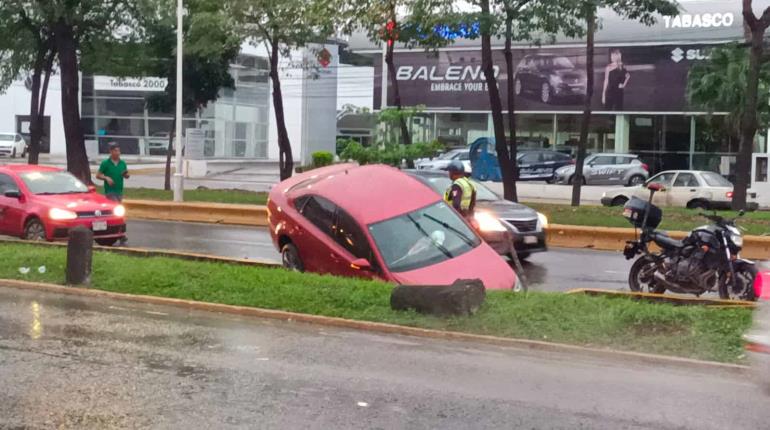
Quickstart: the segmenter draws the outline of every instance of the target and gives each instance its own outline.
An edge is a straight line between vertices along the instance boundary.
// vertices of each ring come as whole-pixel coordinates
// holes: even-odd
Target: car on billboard
[[[526,150],[517,153],[518,179],[522,181],[533,180],[544,180],[550,182],[554,181],[555,171],[574,162],[570,156],[560,152],[549,150]]]
[[[511,257],[513,246],[518,256],[523,259],[529,257],[531,253],[547,251],[545,229],[548,225],[547,217],[531,208],[521,204],[508,201],[501,198],[483,184],[473,181],[477,191],[475,214],[475,220],[478,225],[478,230],[482,238],[499,254],[506,257]],[[444,195],[447,189],[451,187],[452,183],[446,172],[425,170],[406,170],[405,172],[415,177],[430,187],[440,195]]]
[[[589,185],[617,185],[636,186],[642,184],[649,176],[649,166],[640,161],[637,155],[629,154],[600,153],[587,156],[584,163],[583,183]],[[555,182],[561,184],[572,184],[575,176],[575,165],[568,165],[557,170],[555,174]]]
[[[733,196],[733,184],[719,174],[711,171],[673,170],[659,173],[640,185],[609,190],[604,193],[601,199],[601,203],[606,206],[621,206],[633,197],[647,200],[650,196],[645,184],[658,183],[665,187],[664,191],[656,193],[653,198],[653,204],[661,206],[685,207],[691,209],[730,209]],[[756,201],[749,201],[748,207],[755,210],[758,206]],[[757,195],[752,193],[748,196],[753,200]]]
[[[379,165],[339,164],[309,171],[277,184],[270,193],[267,207],[271,238],[281,254],[284,267],[293,270],[382,280],[399,284],[418,285],[449,285],[460,279],[480,279],[487,289],[519,290],[521,285],[514,271],[495,251],[478,236],[471,226],[432,189],[417,179],[395,168]]]
[[[587,80],[585,71],[576,67],[567,57],[553,54],[538,53],[527,55],[523,58],[516,68],[514,85],[516,95],[528,94],[533,95],[541,102],[547,104],[553,103],[558,99],[574,98],[578,101],[586,94]]]
[[[0,234],[18,237],[29,240],[40,240],[57,241],[66,240],[71,229],[81,226],[93,231],[94,239],[98,244],[108,246],[113,244],[126,235],[125,207],[95,192],[95,188],[87,186],[70,173],[58,168],[30,165],[6,165],[0,167]]]

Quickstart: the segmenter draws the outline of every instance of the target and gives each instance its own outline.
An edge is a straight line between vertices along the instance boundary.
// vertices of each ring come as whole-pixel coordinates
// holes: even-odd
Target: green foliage
[[[171,258],[141,258],[100,251],[93,254],[92,288],[128,294],[138,294],[271,309],[443,330],[603,347],[727,362],[742,362],[744,354],[742,336],[751,324],[751,311],[744,309],[714,309],[656,304],[625,299],[554,293],[515,294],[505,291],[490,291],[479,312],[471,317],[440,318],[421,315],[414,312],[397,312],[390,309],[391,285],[387,283],[299,273],[272,268],[189,261]],[[0,278],[63,283],[67,252],[63,247],[19,244],[5,244],[0,250]],[[22,276],[17,267],[36,267],[44,264],[48,270],[41,274],[35,270]]]
[[[185,200],[192,202],[205,202],[235,204],[243,204],[262,205],[266,204],[267,198],[266,193],[234,189],[201,189],[185,190]],[[144,188],[125,188],[125,199],[170,201],[173,200],[173,191],[167,190]]]
[[[711,49],[709,60],[697,62],[690,70],[688,85],[688,98],[691,105],[696,109],[711,112],[727,112],[727,122],[735,135],[739,134],[740,122],[746,106],[746,92],[749,63],[749,48],[733,43]],[[759,88],[757,105],[759,128],[763,129],[770,126],[770,65],[766,62],[761,65],[759,80]]]
[[[324,167],[332,164],[334,159],[334,155],[327,151],[317,151],[312,153],[312,164],[314,168]]]
[[[351,142],[340,155],[340,159],[357,161],[360,165],[370,164],[385,164],[397,167],[401,167],[404,163],[408,164],[420,158],[432,157],[445,148],[437,141],[427,143],[414,143],[410,145],[394,144],[387,144],[379,146],[364,147],[356,142]]]
[[[356,143],[358,142],[353,139],[345,138],[338,138],[336,141],[336,149],[335,151],[337,155],[339,155],[343,153],[348,146],[352,143]]]

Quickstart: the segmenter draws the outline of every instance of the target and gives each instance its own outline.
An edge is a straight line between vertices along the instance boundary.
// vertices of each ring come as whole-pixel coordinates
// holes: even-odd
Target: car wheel
[[[635,186],[643,184],[645,180],[644,176],[640,175],[634,175],[629,179],[628,186]]]
[[[17,153],[16,148],[13,148],[11,156],[11,158],[15,158],[17,157]]]
[[[543,83],[541,87],[541,92],[540,96],[542,102],[547,104],[551,102],[552,96],[552,91],[551,86],[547,83]]]
[[[26,240],[35,241],[42,241],[46,240],[46,235],[44,226],[40,220],[36,218],[31,218],[26,224],[24,229],[22,238]]]
[[[297,248],[293,243],[289,243],[284,245],[281,252],[282,258],[282,264],[286,269],[298,272],[304,272],[304,267],[302,262]]]
[[[693,200],[687,204],[687,208],[689,209],[698,210],[708,210],[709,206],[708,202],[701,200]]]
[[[113,246],[118,240],[118,238],[98,238],[94,240],[98,245],[102,246],[109,247]]]
[[[521,95],[522,89],[522,84],[520,80],[520,79],[517,78],[515,81],[515,95]]]
[[[612,206],[621,206],[625,205],[628,201],[628,198],[624,196],[617,196],[612,200],[611,205]]]

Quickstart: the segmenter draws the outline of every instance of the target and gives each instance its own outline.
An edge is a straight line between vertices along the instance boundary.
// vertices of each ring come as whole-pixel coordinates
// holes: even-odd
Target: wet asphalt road
[[[268,260],[280,263],[280,256],[274,248],[267,230],[258,228],[206,224],[135,220],[128,223],[129,246],[188,251],[228,257]],[[631,264],[619,253],[588,250],[552,249],[544,253],[533,254],[524,264],[525,272],[531,290],[544,291],[563,291],[575,288],[627,289],[627,275]]]
[[[766,397],[743,374],[697,371],[555,353],[358,332],[293,323],[270,321],[93,298],[0,288],[0,428],[274,428],[289,429],[430,428],[453,429],[487,428],[534,429],[766,429],[770,420]]]

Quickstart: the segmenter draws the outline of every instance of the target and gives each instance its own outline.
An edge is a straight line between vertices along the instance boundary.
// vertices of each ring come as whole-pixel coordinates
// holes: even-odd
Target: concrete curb
[[[168,202],[169,201],[137,200],[128,199],[124,201],[129,218],[155,220],[225,224],[263,227],[268,225],[267,218],[267,208],[264,206],[237,204]]]
[[[392,334],[432,339],[482,343],[491,345],[558,353],[570,353],[602,358],[609,358],[629,360],[639,363],[673,366],[708,371],[722,371],[745,374],[751,369],[746,366],[651,354],[585,347],[565,344],[446,331],[417,328],[383,323],[370,322],[273,310],[160,297],[117,293],[99,290],[60,286],[61,285],[11,280],[0,280],[0,286],[19,289],[32,290],[87,297],[95,297],[214,312],[260,318],[312,324],[340,328],[352,329],[375,333]]]
[[[614,251],[623,251],[627,241],[636,239],[635,230],[630,228],[617,228],[551,224],[547,230],[547,242],[549,246],[568,248],[584,248]],[[746,258],[757,259],[765,259],[770,258],[770,237],[762,236],[744,236],[744,246],[741,255]],[[680,239],[685,238],[688,232],[676,231],[669,231],[671,238]]]
[[[609,290],[590,288],[578,288],[566,292],[566,294],[581,294],[591,296],[600,296],[617,297],[636,300],[642,300],[654,303],[660,303],[671,304],[677,306],[701,306],[713,308],[744,308],[753,309],[757,307],[757,303],[753,302],[737,300],[728,300],[698,297],[690,297],[667,294],[659,294]]]

